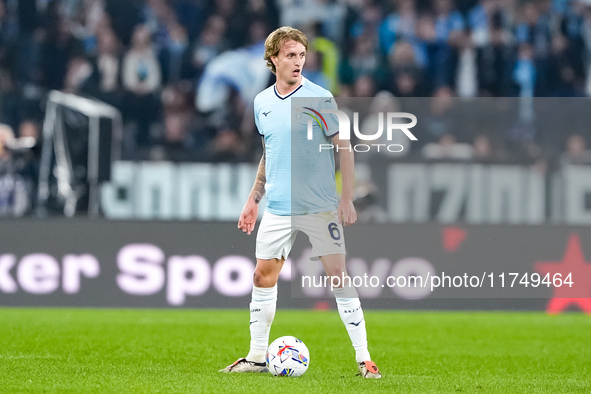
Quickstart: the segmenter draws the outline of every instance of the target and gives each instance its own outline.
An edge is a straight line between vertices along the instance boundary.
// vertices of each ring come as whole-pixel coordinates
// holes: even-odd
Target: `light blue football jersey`
[[[338,203],[335,180],[335,166],[333,149],[320,149],[320,144],[331,144],[331,138],[338,133],[338,120],[335,115],[320,113],[324,109],[338,109],[335,100],[330,92],[302,77],[302,84],[287,96],[280,96],[274,84],[257,95],[254,101],[254,112],[257,129],[264,138],[266,153],[266,187],[267,211],[277,215],[303,215],[336,210]],[[312,140],[308,139],[308,120],[312,123]]]

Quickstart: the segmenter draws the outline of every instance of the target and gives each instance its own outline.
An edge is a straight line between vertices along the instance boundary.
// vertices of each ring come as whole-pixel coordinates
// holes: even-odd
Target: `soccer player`
[[[257,95],[254,102],[255,123],[263,139],[263,151],[254,185],[239,219],[238,228],[249,235],[254,229],[258,214],[258,205],[266,192],[267,204],[256,238],[256,266],[253,279],[252,300],[250,304],[250,352],[219,372],[267,372],[265,358],[271,325],[276,311],[277,283],[282,266],[290,251],[298,231],[306,232],[312,245],[312,256],[321,260],[328,277],[346,277],[345,252],[342,225],[351,225],[358,219],[353,203],[354,159],[349,140],[339,139],[336,117],[325,116],[316,124],[313,141],[305,140],[307,119],[302,112],[298,116],[302,130],[292,131],[291,99],[299,97],[312,99],[316,108],[307,107],[310,118],[314,115],[320,120],[318,109],[337,109],[332,94],[301,75],[308,46],[307,37],[299,30],[289,27],[281,27],[270,34],[265,41],[265,58],[267,65],[276,76],[276,83]],[[360,374],[366,378],[381,378],[381,374],[369,354],[364,316],[355,288],[341,286],[334,289],[338,311],[352,341]],[[340,204],[336,193],[334,154],[332,149],[319,149],[318,142],[339,147],[340,163],[343,184]]]

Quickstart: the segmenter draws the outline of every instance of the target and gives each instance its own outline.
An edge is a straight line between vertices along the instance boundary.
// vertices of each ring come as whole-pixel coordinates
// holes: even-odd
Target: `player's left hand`
[[[238,224],[238,228],[249,235],[253,232],[258,214],[258,206],[250,197],[245,205],[240,216]]]
[[[344,226],[353,225],[357,220],[357,214],[352,200],[346,200],[342,199],[338,207],[338,217],[339,223],[343,223]]]

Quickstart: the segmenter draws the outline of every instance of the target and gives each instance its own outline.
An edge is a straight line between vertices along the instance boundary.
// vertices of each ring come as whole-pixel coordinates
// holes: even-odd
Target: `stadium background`
[[[279,25],[295,25],[307,33],[311,42],[303,75],[332,91],[337,98],[364,97],[392,109],[416,97],[426,113],[418,142],[396,157],[376,156],[358,159],[356,201],[360,216],[358,250],[350,257],[387,258],[393,264],[405,258],[426,258],[438,268],[457,260],[480,271],[509,270],[534,272],[536,261],[567,262],[567,247],[575,236],[584,259],[591,221],[588,97],[591,92],[591,5],[588,1],[432,0],[367,1],[357,0],[200,1],[2,0],[0,4],[0,193],[2,279],[0,286],[1,305],[241,307],[249,300],[248,273],[253,267],[254,239],[239,234],[234,224],[249,190],[262,148],[252,115],[252,98],[274,80],[262,61],[264,37]],[[402,295],[367,302],[367,308],[522,309],[542,310],[550,305],[552,289],[519,301],[501,293],[489,297],[474,291],[437,300],[410,300]],[[469,105],[485,108],[497,98],[513,109],[531,97],[534,114],[503,123]],[[364,233],[368,240],[385,233],[392,247],[387,256],[371,256],[363,250]],[[330,298],[292,299],[286,284],[280,306],[325,308]],[[138,271],[118,257],[127,246],[150,248],[154,260],[137,257]],[[478,126],[460,130],[452,123],[459,116],[472,116]],[[186,294],[169,294],[175,274],[186,281]],[[482,176],[483,190],[474,192],[464,178]],[[517,246],[504,250],[507,243],[529,245],[526,254]],[[300,242],[293,259],[305,255],[305,246]],[[413,243],[404,241],[410,232],[422,238]],[[574,308],[590,310],[587,304],[574,301]],[[141,271],[153,263],[153,278]],[[94,99],[108,104],[106,113]],[[126,271],[132,284],[122,285]],[[589,275],[584,263],[580,275]]]

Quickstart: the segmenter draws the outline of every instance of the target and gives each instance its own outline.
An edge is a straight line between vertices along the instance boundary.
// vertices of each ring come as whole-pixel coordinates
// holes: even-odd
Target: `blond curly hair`
[[[265,50],[264,59],[266,60],[266,64],[275,75],[276,71],[276,68],[271,59],[272,56],[278,56],[282,45],[286,42],[292,40],[301,43],[305,48],[307,52],[308,48],[308,40],[305,34],[299,30],[288,26],[283,26],[272,32],[267,38],[265,42]]]

